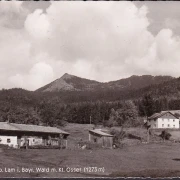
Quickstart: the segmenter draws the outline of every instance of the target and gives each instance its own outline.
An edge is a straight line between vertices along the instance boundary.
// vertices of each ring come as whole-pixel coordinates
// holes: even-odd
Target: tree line
[[[0,92],[0,121],[8,121],[14,123],[20,123],[41,125],[56,126],[62,126],[68,123],[76,123],[87,124],[91,123],[96,124],[102,124],[106,126],[116,126],[114,125],[123,126],[138,126],[142,124],[144,119],[150,116],[154,113],[159,112],[163,110],[173,110],[180,109],[180,98],[171,98],[164,96],[154,97],[150,94],[144,94],[140,99],[110,101],[104,100],[77,102],[70,103],[62,101],[61,96],[51,94],[50,93],[48,97],[47,94],[38,94],[30,91],[26,91],[22,89],[15,89],[11,90],[4,90]]]

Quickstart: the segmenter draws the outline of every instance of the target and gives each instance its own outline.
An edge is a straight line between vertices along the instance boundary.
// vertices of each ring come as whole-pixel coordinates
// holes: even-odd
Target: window
[[[175,125],[172,126],[175,128]]]
[[[156,124],[154,124],[154,127],[156,127]]]
[[[173,122],[175,122],[175,119],[173,119]]]
[[[162,127],[164,127],[164,124],[162,124]]]
[[[7,139],[7,143],[10,143],[12,141],[9,139]]]
[[[0,137],[0,142],[2,142],[2,139]]]
[[[168,127],[170,127],[170,124],[168,124]]]

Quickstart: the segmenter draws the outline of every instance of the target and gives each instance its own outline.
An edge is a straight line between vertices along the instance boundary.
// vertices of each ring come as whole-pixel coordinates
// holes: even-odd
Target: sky
[[[109,1],[85,1],[87,2],[79,1],[50,1],[52,2],[41,1],[37,2],[33,1],[8,1],[10,2],[0,1],[0,8],[0,89],[16,88],[23,88],[29,90],[35,90],[49,83],[67,73],[85,78],[104,82],[126,78],[133,75],[169,75],[175,77],[180,77],[180,2],[176,1],[155,1],[137,2],[119,1],[121,2]]]

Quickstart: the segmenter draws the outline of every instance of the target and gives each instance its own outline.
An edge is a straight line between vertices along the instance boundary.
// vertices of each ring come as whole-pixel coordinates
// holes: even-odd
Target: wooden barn
[[[89,130],[89,141],[95,143],[103,145],[101,146],[107,148],[112,148],[113,144],[113,135],[110,134],[106,132],[101,129],[92,129],[94,130]]]
[[[25,146],[27,148],[30,146],[40,145],[47,146],[56,146],[67,147],[67,138],[70,134],[60,129],[55,127],[43,126],[34,125],[20,124],[4,122],[0,122],[0,144],[5,144],[11,146],[15,148],[20,148]]]

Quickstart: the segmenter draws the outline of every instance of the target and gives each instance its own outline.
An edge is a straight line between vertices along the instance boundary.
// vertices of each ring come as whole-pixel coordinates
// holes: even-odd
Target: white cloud
[[[43,10],[39,9],[38,9],[34,11],[34,13],[28,15],[28,16],[24,24],[25,28],[33,37],[38,38],[42,38],[49,37],[51,32],[51,28],[48,18],[44,13],[43,15]]]
[[[11,24],[11,18],[4,19],[3,24],[0,17],[0,52],[1,56],[0,65],[1,71],[0,80],[5,78],[10,80],[1,83],[1,87],[12,87],[19,86],[32,90],[44,85],[64,74],[65,72],[74,74],[83,77],[103,81],[114,80],[130,76],[134,74],[139,75],[145,74],[160,75],[171,75],[176,77],[180,75],[178,67],[180,63],[179,59],[180,55],[180,38],[173,33],[173,25],[179,25],[174,21],[171,26],[169,19],[166,25],[154,36],[148,29],[152,22],[156,20],[150,21],[147,16],[149,11],[146,5],[138,8],[131,2],[119,2],[52,2],[45,14],[40,8],[29,14],[24,22],[23,28],[19,29],[13,29],[2,26],[5,24]],[[19,14],[24,10],[20,3],[16,6],[0,6],[0,12],[5,12],[9,14],[10,10]]]
[[[18,74],[15,75],[9,78],[9,80],[14,86],[15,87],[22,87],[20,88],[24,87],[24,79],[22,75]]]
[[[52,68],[49,64],[42,62],[38,62],[40,63],[35,64],[30,70],[28,74],[16,74],[16,75],[9,78],[9,81],[16,87],[17,85],[22,88],[28,88],[30,90],[35,90],[40,87],[44,85],[45,84],[49,83],[53,80],[54,76],[54,73]]]

